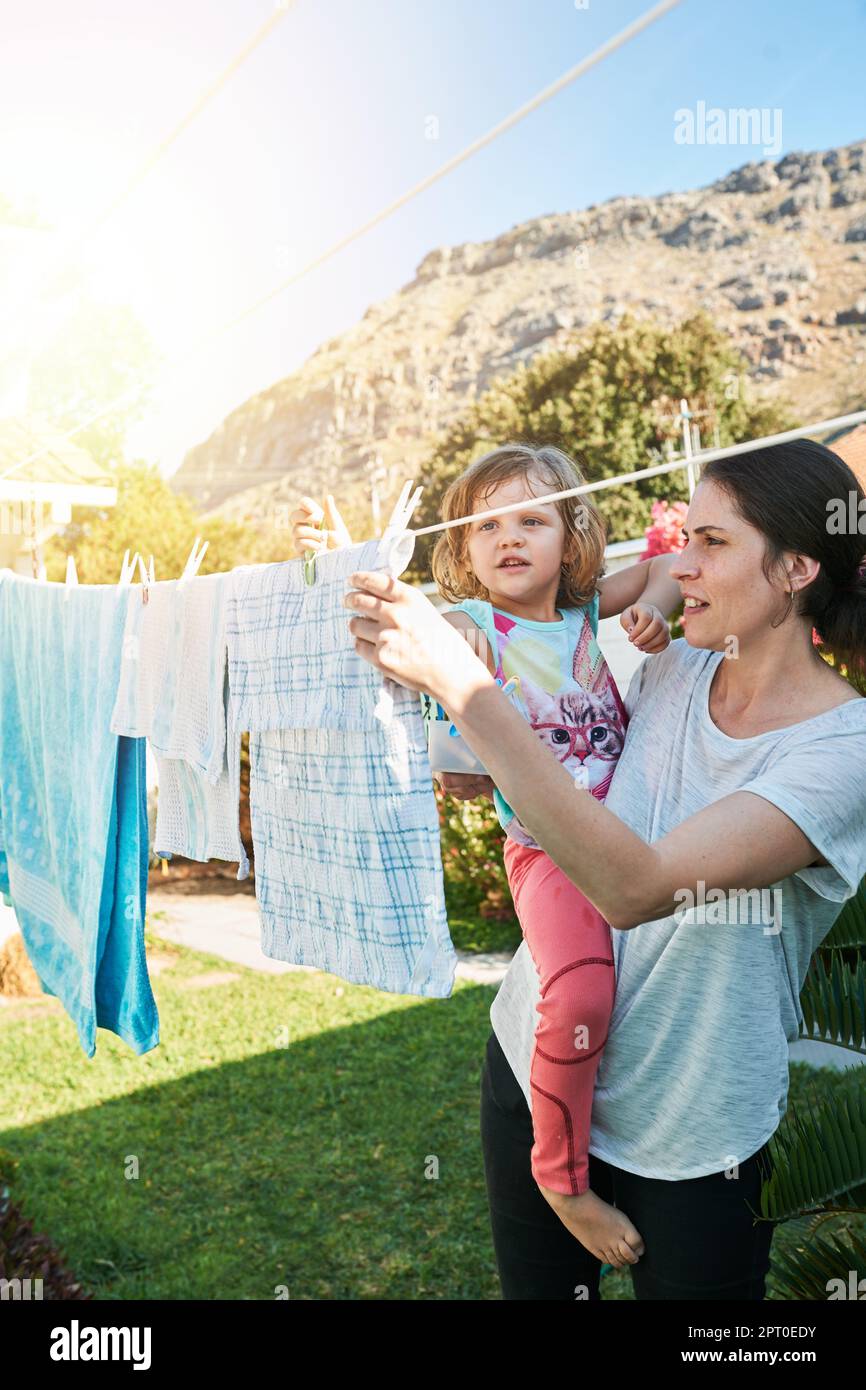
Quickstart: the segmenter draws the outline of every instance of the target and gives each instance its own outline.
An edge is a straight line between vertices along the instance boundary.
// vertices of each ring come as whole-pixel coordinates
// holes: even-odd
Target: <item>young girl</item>
[[[443,521],[525,500],[522,509],[442,532],[432,556],[432,572],[442,595],[457,605],[443,616],[460,629],[505,688],[513,681],[515,703],[579,787],[604,800],[625,738],[627,714],[596,640],[598,619],[616,614],[641,652],[660,653],[671,640],[665,617],[680,604],[680,587],[667,575],[673,556],[660,556],[603,578],[605,531],[603,519],[585,495],[537,506],[534,497],[580,486],[585,480],[579,467],[559,449],[508,444],[480,457],[447,489],[442,502]],[[595,908],[542,850],[495,788],[493,800],[506,836],[504,863],[520,924],[540,978],[541,996],[530,1077],[534,1142],[531,1155],[532,1173],[541,1190],[579,1196],[570,1228],[593,1253],[640,1244],[640,1236],[628,1218],[589,1189],[588,1158],[594,1081],[609,1025],[615,986],[610,927]],[[459,784],[462,773],[442,780],[447,789]]]
[[[667,575],[673,556],[659,556],[603,578],[605,522],[586,495],[538,506],[534,497],[580,486],[585,480],[579,467],[559,449],[509,444],[475,461],[445,492],[442,503],[443,521],[524,501],[521,510],[444,531],[435,545],[431,567],[441,595],[457,606],[442,615],[460,629],[505,688],[514,677],[514,702],[580,787],[604,799],[625,737],[627,714],[596,640],[598,620],[617,613],[639,651],[660,653],[671,640],[665,617],[681,602],[680,587]],[[521,926],[541,981],[541,997],[531,1071],[533,1133],[532,1173],[543,1194],[566,1193],[580,1199],[567,1225],[598,1258],[640,1245],[640,1235],[625,1215],[596,1196],[588,1186],[588,1155],[594,1082],[611,1015],[615,985],[610,926],[542,850],[495,788],[493,800],[506,835],[505,868]],[[296,548],[334,547],[352,542],[330,496],[324,509],[325,533],[312,529],[323,510],[306,496],[292,516]],[[479,791],[482,782],[473,774],[441,773],[444,789]]]

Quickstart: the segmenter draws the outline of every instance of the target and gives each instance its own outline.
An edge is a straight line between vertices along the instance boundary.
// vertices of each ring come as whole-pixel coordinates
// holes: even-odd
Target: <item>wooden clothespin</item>
[[[150,557],[149,564],[149,570],[145,569],[144,562],[139,554],[137,558],[142,577],[142,583],[141,600],[144,605],[149,601],[149,587],[155,583],[155,573],[153,556]]]

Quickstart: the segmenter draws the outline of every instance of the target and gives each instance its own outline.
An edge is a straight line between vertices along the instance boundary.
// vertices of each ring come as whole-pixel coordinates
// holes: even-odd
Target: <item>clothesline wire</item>
[[[663,0],[610,39],[510,115],[350,233],[338,240],[292,275],[221,325],[194,339],[169,362],[161,376],[166,377],[224,335],[394,213],[554,96],[684,0]],[[143,394],[147,386],[142,383],[64,434],[64,438],[70,440],[114,411],[134,402]],[[50,451],[46,446],[0,473],[0,480],[38,460]]]
[[[279,0],[272,13],[255,31],[218,75],[203,91],[190,109],[158,143],[113,199],[107,205],[90,226],[86,235],[91,236],[108,220],[148,176],[173,145],[228,83],[258,47],[266,40],[297,0]]]
[[[692,462],[699,467],[714,460],[729,457],[805,437],[814,433],[866,422],[866,409],[776,434],[761,439],[715,449],[693,456]],[[573,488],[531,498],[531,503],[536,506],[680,470],[686,466],[683,459],[624,474],[605,478]],[[529,498],[520,502],[417,529],[412,532],[417,537],[516,511],[528,509]]]
[[[232,328],[256,312],[312,271],[379,224],[511,128],[670,10],[680,4],[683,0],[664,0],[629,25],[499,123],[378,212],[360,227],[334,243],[317,257],[257,300],[228,323],[222,331]]]
[[[673,472],[686,466],[683,459],[595,481],[575,488],[537,496],[515,503],[416,529],[404,527],[415,537],[436,533],[451,528],[526,509],[529,502],[537,506]],[[866,423],[866,410],[835,417],[772,435],[712,450],[693,456],[692,462],[700,468],[711,461],[726,458],[836,429]],[[372,539],[381,541],[382,537],[372,537],[354,544],[368,544]],[[255,565],[243,568],[260,568]]]

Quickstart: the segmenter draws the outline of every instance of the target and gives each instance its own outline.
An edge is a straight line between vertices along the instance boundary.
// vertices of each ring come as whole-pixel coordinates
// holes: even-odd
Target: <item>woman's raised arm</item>
[[[684,890],[700,896],[701,889],[744,890],[766,887],[815,862],[819,852],[791,818],[759,795],[745,791],[733,793],[690,817],[663,838],[649,845],[603,804],[576,785],[569,774],[502,693],[486,666],[418,591],[385,575],[368,572],[351,578],[361,592],[348,593],[345,602],[357,614],[348,622],[359,652],[375,666],[413,689],[427,689],[445,708],[529,833],[614,928],[625,930],[651,920],[671,915],[681,904]]]
[[[682,904],[684,891],[699,897],[702,890],[744,890],[766,888],[814,862],[819,852],[793,820],[762,796],[740,790],[697,812],[653,844],[647,844],[608,808],[576,785],[567,772],[495,686],[456,690],[445,698],[453,721],[471,748],[484,763],[500,791],[543,850],[586,895],[612,927],[623,930],[670,915]]]

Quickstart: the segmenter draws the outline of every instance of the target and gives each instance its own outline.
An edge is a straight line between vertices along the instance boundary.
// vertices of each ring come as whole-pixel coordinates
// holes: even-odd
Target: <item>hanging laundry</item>
[[[357,570],[383,569],[397,578],[406,568],[415,548],[412,532],[387,532],[381,539],[318,554],[313,567],[315,583],[305,583],[303,560],[233,569],[227,607],[229,678],[232,718],[235,728],[260,731],[306,727],[362,731],[372,727],[372,715],[386,723],[396,698],[403,700],[408,694],[416,705],[419,697],[376,672],[355,649],[348,623],[351,613],[343,604],[349,576]]]
[[[159,784],[154,850],[164,857],[175,853],[194,860],[219,859],[238,862],[238,881],[249,876],[249,864],[240,834],[240,731],[227,727],[228,702],[226,618],[227,573],[152,583],[145,603],[140,589],[134,589],[127,610],[121,670],[110,727],[115,733],[147,738],[156,758]]]
[[[0,856],[0,889],[12,902],[30,959],[45,991],[58,997],[76,1026],[85,1054],[94,1056],[98,1026],[114,1032],[140,1054],[158,1045],[158,1015],[147,973],[144,938],[148,853],[144,740],[119,738],[108,729],[117,682],[129,589],[116,586],[67,586],[29,579],[3,569],[0,574],[0,814],[3,846]]]
[[[400,993],[446,998],[452,991],[456,957],[447,926],[437,811],[418,695],[387,679],[356,652],[344,600],[353,571],[383,569],[398,578],[410,560],[415,538],[404,532],[317,556],[314,584],[305,584],[302,560],[234,570],[227,607],[230,701],[235,723],[250,731],[250,807],[264,953],[271,958],[316,966],[350,981]]]

